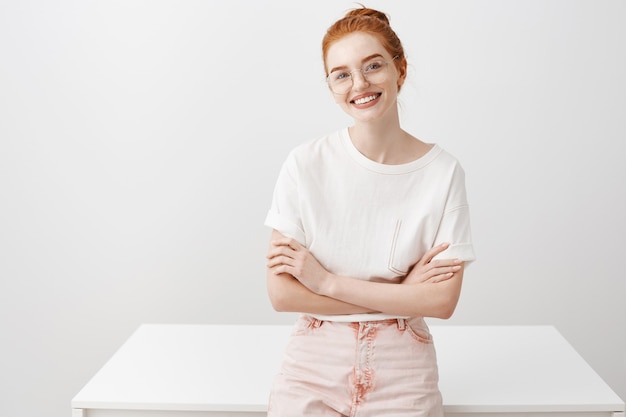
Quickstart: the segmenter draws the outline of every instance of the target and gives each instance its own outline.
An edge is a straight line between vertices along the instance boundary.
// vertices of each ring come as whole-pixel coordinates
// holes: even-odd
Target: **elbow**
[[[280,291],[275,291],[277,290],[268,285],[268,297],[271,305],[274,310],[278,312],[287,312],[287,307],[286,303],[287,303],[286,297],[282,296]]]
[[[272,307],[276,312],[293,312],[292,297],[285,287],[285,280],[290,278],[282,276],[273,276],[268,273],[267,286],[267,291],[269,300]]]
[[[442,302],[433,303],[426,306],[423,306],[408,310],[409,311],[400,311],[390,312],[390,314],[394,314],[407,315],[413,317],[427,317],[445,320],[447,320],[451,318],[456,308],[456,302],[448,302],[440,301]]]
[[[434,297],[437,301],[434,306],[432,317],[445,320],[451,319],[457,307],[460,296],[462,283],[463,271],[462,269],[456,276],[456,277],[442,283],[443,287],[442,286],[443,291],[439,292],[438,297]]]
[[[435,318],[446,320],[450,319],[453,315],[456,308],[455,307],[457,306],[451,306],[447,305],[441,307],[435,316]]]
[[[276,294],[269,293],[269,298],[272,308],[277,312],[289,312],[291,311],[288,304],[287,300],[285,300],[285,297],[281,297],[280,295]]]
[[[456,309],[459,298],[457,293],[448,297],[444,297],[436,306],[433,310],[432,317],[439,319],[446,320],[450,319],[453,315]]]

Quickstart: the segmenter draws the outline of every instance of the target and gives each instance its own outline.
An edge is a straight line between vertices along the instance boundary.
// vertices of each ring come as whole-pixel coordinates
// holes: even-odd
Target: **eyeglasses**
[[[332,92],[336,94],[344,94],[351,90],[354,80],[352,73],[360,71],[363,77],[368,83],[375,84],[379,84],[385,82],[388,76],[388,70],[389,62],[379,59],[375,59],[365,63],[362,68],[351,71],[344,69],[335,70],[328,75],[326,80]],[[397,59],[396,55],[393,59]]]

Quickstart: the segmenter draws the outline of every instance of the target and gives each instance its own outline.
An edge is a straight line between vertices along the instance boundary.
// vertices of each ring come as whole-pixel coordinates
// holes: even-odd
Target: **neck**
[[[368,158],[376,162],[387,164],[392,164],[402,156],[399,154],[403,143],[409,136],[400,126],[398,118],[393,120],[382,122],[359,122],[349,128],[350,138],[357,149]]]
[[[355,125],[349,128],[350,139],[356,148],[366,157],[371,160],[382,164],[391,165],[404,164],[415,160],[423,156],[432,148],[433,144],[427,144],[409,134],[400,127],[399,120],[396,114],[388,118],[382,120],[372,121],[356,121]]]

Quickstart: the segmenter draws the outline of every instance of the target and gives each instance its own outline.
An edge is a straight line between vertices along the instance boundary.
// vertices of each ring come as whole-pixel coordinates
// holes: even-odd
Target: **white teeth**
[[[377,95],[372,95],[370,96],[361,98],[354,100],[355,104],[364,104],[369,102],[377,98],[379,96]]]

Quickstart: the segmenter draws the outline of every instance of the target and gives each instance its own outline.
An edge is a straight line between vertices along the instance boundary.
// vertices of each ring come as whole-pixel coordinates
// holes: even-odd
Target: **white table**
[[[73,417],[250,417],[265,416],[268,394],[273,377],[279,368],[282,353],[292,326],[270,325],[142,325],[72,400]],[[443,396],[446,416],[463,417],[537,416],[550,417],[625,417],[625,404],[573,349],[553,326],[431,326],[435,340],[440,368],[440,386]]]

